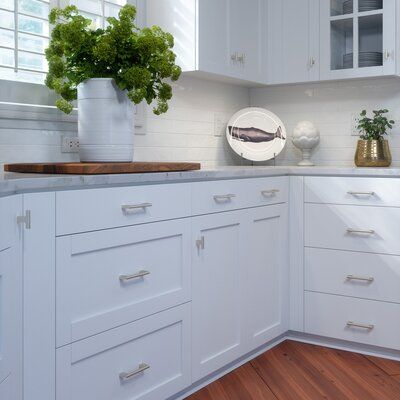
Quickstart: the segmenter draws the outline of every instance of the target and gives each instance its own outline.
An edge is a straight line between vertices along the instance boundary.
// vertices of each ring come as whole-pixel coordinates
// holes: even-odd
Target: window
[[[128,2],[125,0],[70,0],[70,4],[75,5],[80,11],[82,15],[93,21],[93,26],[96,28],[104,28],[106,25],[106,19],[109,17],[117,17],[118,13],[122,6]]]
[[[47,72],[47,62],[44,55],[44,51],[48,45],[49,39],[49,30],[48,15],[51,8],[59,4],[58,0],[0,0],[0,79],[15,81],[37,83],[43,83]],[[76,5],[84,16],[93,20],[94,27],[98,28],[106,26],[106,17],[117,16],[122,6],[126,4],[128,0],[70,0],[69,4]],[[60,6],[64,6],[69,3],[60,0]]]
[[[50,9],[57,6],[64,7],[69,4],[76,5],[83,15],[93,20],[94,27],[98,28],[106,26],[106,18],[110,16],[117,16],[119,11],[127,2],[138,6],[139,12],[138,26],[143,26],[144,18],[145,0],[0,0],[0,103],[11,103],[53,106],[57,96],[43,85],[48,68],[44,53],[49,41],[50,27],[48,21],[48,16]]]
[[[49,32],[48,14],[50,7],[49,0],[0,0],[0,78],[3,79],[39,83],[43,83],[47,69],[47,63],[44,55],[44,51],[48,44]]]

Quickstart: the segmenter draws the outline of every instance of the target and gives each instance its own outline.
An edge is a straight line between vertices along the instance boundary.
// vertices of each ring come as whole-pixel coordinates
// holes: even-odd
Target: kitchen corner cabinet
[[[199,76],[217,76],[224,78],[231,78],[252,83],[266,83],[267,19],[267,2],[263,0],[188,0],[180,3],[178,8],[175,0],[146,0],[146,6],[147,24],[160,26],[174,35],[175,39],[175,51],[177,55],[177,62],[182,68],[184,72],[194,72]]]
[[[319,65],[320,61],[319,50],[319,14],[320,0],[289,0],[273,1],[268,2],[268,84],[297,83],[319,80]]]
[[[365,0],[322,0],[320,4],[320,19],[321,29],[320,33],[321,75],[322,80],[369,77],[389,75],[396,75],[396,56],[395,52],[396,42],[396,0],[384,0],[366,3]]]
[[[17,218],[21,213],[22,209],[22,196],[14,196],[0,199],[0,400],[22,400],[22,348],[23,344],[22,335],[22,290],[21,231],[18,227]]]
[[[193,251],[193,289],[192,300],[193,340],[192,355],[193,363],[192,372],[194,381],[198,380],[273,339],[287,330],[287,307],[285,299],[285,286],[288,282],[287,265],[284,252],[287,230],[287,204],[279,204],[250,209],[197,217],[192,220],[195,247]]]

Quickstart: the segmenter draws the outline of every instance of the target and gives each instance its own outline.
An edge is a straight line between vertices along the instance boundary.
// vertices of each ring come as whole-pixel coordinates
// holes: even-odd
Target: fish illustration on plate
[[[244,142],[258,143],[269,142],[278,139],[286,140],[282,130],[281,126],[278,127],[276,132],[268,132],[264,130],[254,127],[244,128],[229,126],[228,129],[231,136],[235,139]]]

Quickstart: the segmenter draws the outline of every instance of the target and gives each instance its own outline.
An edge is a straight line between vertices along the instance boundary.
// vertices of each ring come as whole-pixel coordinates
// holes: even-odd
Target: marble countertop
[[[6,196],[11,194],[42,191],[50,191],[76,189],[82,189],[96,187],[140,185],[162,183],[187,182],[213,180],[251,178],[259,177],[296,175],[301,176],[354,176],[377,177],[400,177],[400,168],[366,168],[344,167],[325,167],[267,166],[255,166],[249,167],[233,166],[195,171],[164,173],[121,174],[107,175],[53,175],[31,174],[0,172],[0,196]]]

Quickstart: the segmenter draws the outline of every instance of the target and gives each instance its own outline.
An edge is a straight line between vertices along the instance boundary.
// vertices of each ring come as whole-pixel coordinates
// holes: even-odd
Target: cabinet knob
[[[316,63],[316,59],[314,57],[310,57],[309,64],[310,68],[314,67]]]
[[[387,60],[391,57],[391,53],[390,51],[386,49],[384,52],[384,59]]]

